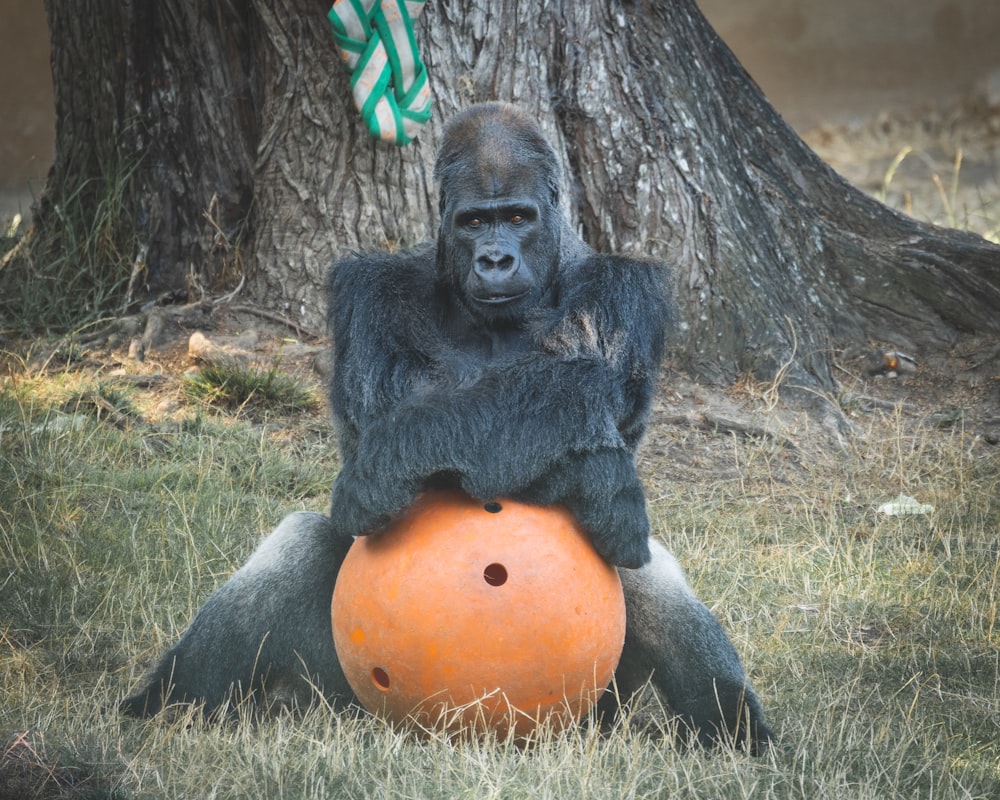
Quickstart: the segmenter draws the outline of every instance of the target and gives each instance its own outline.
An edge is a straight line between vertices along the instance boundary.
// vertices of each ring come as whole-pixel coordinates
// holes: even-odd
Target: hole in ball
[[[371,672],[372,683],[379,689],[383,691],[388,691],[390,687],[390,681],[388,673],[382,667],[374,667]]]
[[[508,580],[508,574],[506,569],[501,563],[492,563],[485,568],[483,574],[484,579],[490,586],[501,586]]]
[[[500,512],[502,510],[502,506],[499,502],[493,501],[485,503],[484,508],[487,512],[495,514]]]

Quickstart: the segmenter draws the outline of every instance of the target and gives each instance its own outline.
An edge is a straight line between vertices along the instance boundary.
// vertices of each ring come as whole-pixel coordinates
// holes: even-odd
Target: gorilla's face
[[[447,131],[435,172],[441,184],[441,225],[438,244],[438,274],[450,295],[480,323],[489,326],[517,324],[540,303],[558,277],[561,221],[558,205],[558,165],[553,152],[532,122],[502,106],[487,106],[461,117]]]
[[[504,197],[497,199],[484,199],[456,208],[451,223],[451,233],[454,243],[454,256],[459,259],[461,290],[467,300],[476,305],[489,308],[492,313],[530,299],[551,271],[552,265],[543,262],[550,256],[540,244],[545,237],[544,220],[537,202],[530,197]]]
[[[556,266],[558,245],[553,236],[551,216],[535,196],[470,197],[467,202],[456,203],[446,223],[453,279],[458,282],[454,287],[461,295],[466,306],[474,309],[483,318],[517,318],[526,310],[536,305],[549,283]]]

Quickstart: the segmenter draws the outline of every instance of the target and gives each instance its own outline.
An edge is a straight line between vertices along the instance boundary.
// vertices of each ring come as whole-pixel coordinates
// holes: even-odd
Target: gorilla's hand
[[[384,530],[394,518],[414,501],[419,490],[403,481],[389,481],[378,477],[359,467],[353,460],[348,460],[343,466],[334,484],[332,495],[330,516],[332,529],[337,536],[351,537],[372,534]]]
[[[590,452],[569,454],[558,466],[516,497],[528,502],[545,505],[560,503],[566,506],[590,535],[595,548],[602,557],[612,565],[629,568],[638,568],[650,560],[648,519],[643,491],[637,475],[631,454],[624,448],[603,448]]]
[[[622,485],[604,497],[596,495],[572,499],[567,505],[581,524],[590,534],[595,548],[602,557],[613,565],[633,569],[641,567],[650,560],[649,537],[649,526],[643,491],[639,483]]]

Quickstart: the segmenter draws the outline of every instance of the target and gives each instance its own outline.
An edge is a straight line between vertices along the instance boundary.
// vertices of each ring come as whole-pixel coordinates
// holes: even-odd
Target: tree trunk
[[[137,257],[141,245],[146,251],[145,290],[155,292],[185,287],[189,273],[201,281],[221,279],[227,242],[239,241],[250,213],[253,196],[252,173],[259,136],[262,72],[250,56],[251,24],[233,4],[197,3],[121,3],[108,0],[45,0],[52,40],[52,64],[57,113],[56,157],[35,222],[39,236],[52,238],[53,252],[66,245],[59,237],[56,208],[67,208],[82,190],[84,206],[96,211],[114,175],[126,166],[130,179],[124,189],[125,224],[121,225],[119,255]]]
[[[961,332],[1000,331],[1000,249],[971,234],[930,227],[901,216],[855,190],[823,164],[784,123],[690,0],[631,2],[603,0],[540,4],[507,0],[432,0],[416,25],[416,36],[430,76],[435,115],[416,141],[404,149],[370,140],[355,110],[325,15],[329,3],[300,0],[163,0],[157,3],[46,0],[52,34],[57,110],[57,157],[36,222],[38,247],[56,238],[45,235],[52,208],[118,158],[136,158],[126,194],[133,249],[145,252],[147,294],[191,284],[207,291],[235,283],[243,270],[255,298],[311,326],[322,323],[324,271],[333,258],[354,249],[408,246],[435,234],[437,202],[430,171],[442,124],[458,107],[492,98],[513,101],[537,114],[563,161],[566,211],[595,247],[666,259],[672,265],[682,324],[675,341],[678,360],[705,378],[725,383],[743,373],[815,388],[832,387],[831,350],[849,343],[873,340],[915,350],[948,347]]]

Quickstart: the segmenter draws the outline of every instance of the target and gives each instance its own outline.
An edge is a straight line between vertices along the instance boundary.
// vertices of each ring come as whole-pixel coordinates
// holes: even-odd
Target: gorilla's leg
[[[623,654],[615,676],[619,700],[626,702],[650,680],[682,720],[687,737],[694,736],[704,745],[727,741],[746,745],[755,754],[766,749],[772,735],[765,723],[760,701],[750,685],[735,649],[719,623],[692,592],[676,559],[658,542],[651,540],[652,560],[639,570],[620,570],[627,608],[627,627]],[[612,696],[601,708],[606,711],[618,701]]]
[[[330,610],[334,582],[351,540],[333,536],[328,518],[320,514],[301,512],[289,515],[263,541],[244,566],[206,601],[178,643],[170,649],[144,678],[138,691],[121,703],[122,712],[132,716],[150,716],[173,703],[202,703],[209,714],[229,702],[250,698],[254,709],[289,703],[308,703],[316,688],[333,701],[354,699],[340,667],[332,637]]]

